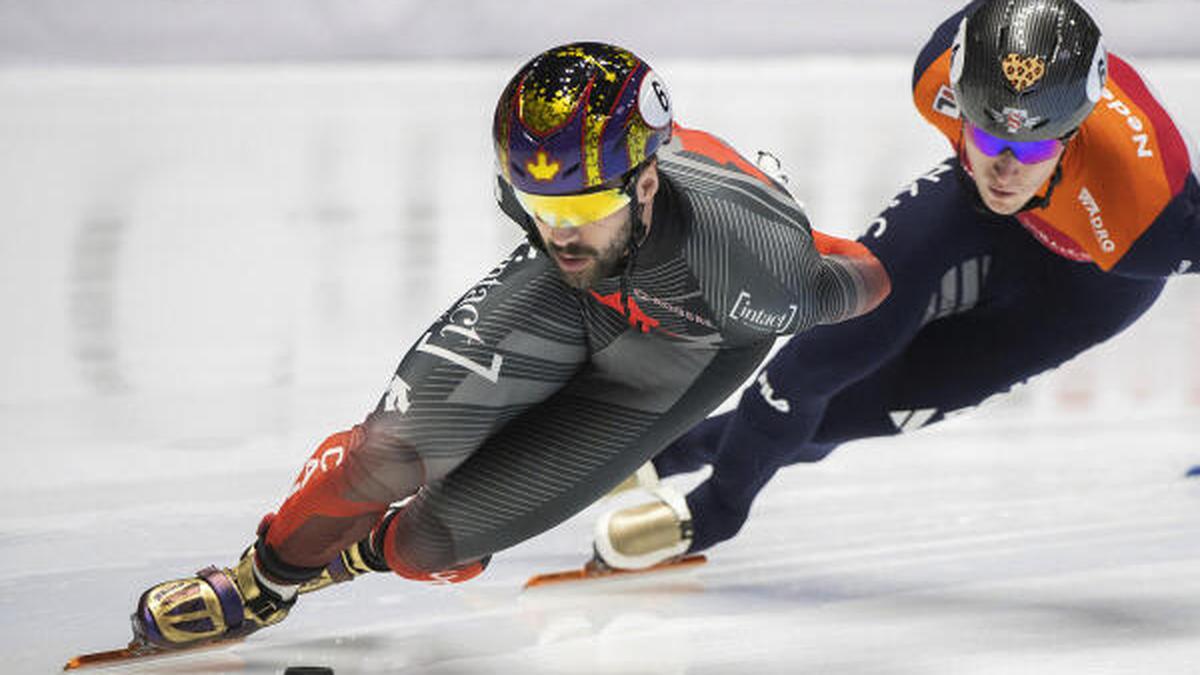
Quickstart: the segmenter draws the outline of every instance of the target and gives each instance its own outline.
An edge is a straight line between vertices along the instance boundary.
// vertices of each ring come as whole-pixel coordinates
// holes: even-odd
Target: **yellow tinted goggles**
[[[615,188],[583,193],[563,195],[542,195],[527,193],[514,188],[514,193],[523,210],[537,220],[552,228],[578,227],[610,216],[628,205],[631,199],[628,193],[621,188]]]

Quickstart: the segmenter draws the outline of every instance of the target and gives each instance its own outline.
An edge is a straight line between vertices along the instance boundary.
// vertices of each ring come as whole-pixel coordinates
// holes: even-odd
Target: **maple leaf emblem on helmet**
[[[544,150],[538,150],[536,157],[536,162],[530,161],[526,163],[526,169],[533,178],[538,181],[551,181],[557,174],[561,166],[560,162],[555,161],[551,162],[547,154]]]

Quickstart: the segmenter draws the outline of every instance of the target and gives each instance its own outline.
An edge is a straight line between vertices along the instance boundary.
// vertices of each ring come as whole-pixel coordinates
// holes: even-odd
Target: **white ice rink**
[[[75,652],[118,647],[128,638],[127,616],[144,587],[211,563],[230,564],[251,538],[258,518],[277,504],[309,451],[327,434],[357,422],[372,408],[404,351],[441,309],[507,253],[519,235],[491,203],[489,128],[494,99],[517,64],[507,61],[452,65],[0,69],[0,462],[0,672],[49,673]],[[128,672],[280,672],[289,664],[330,665],[339,673],[878,673],[887,675],[1038,673],[1200,673],[1200,480],[1183,477],[1200,459],[1200,277],[1174,279],[1157,307],[1125,335],[976,414],[910,436],[849,445],[821,464],[784,471],[763,495],[742,537],[712,550],[709,564],[691,573],[522,593],[526,576],[583,562],[595,509],[496,557],[485,576],[461,587],[435,588],[381,575],[303,598],[287,622],[229,649],[128,668]],[[656,63],[672,88],[681,122],[716,132],[747,152],[767,148],[783,159],[818,228],[847,236],[860,231],[903,184],[950,152],[910,106],[908,57]],[[1185,127],[1200,132],[1200,60],[1139,62]]]

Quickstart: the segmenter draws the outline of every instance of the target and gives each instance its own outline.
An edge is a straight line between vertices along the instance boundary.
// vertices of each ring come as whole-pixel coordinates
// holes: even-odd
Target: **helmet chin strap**
[[[520,205],[515,196],[511,184],[497,171],[495,178],[497,182],[496,189],[496,196],[498,204],[503,213],[519,225],[524,233],[528,242],[535,250],[548,254],[537,227],[532,218]]]
[[[549,252],[531,216],[525,215],[520,225],[525,234],[528,243],[536,250],[548,255]]]
[[[626,263],[620,279],[620,293],[623,310],[627,317],[632,317],[629,306],[631,291],[631,282],[641,244],[647,234],[646,226],[641,217],[641,204],[637,199],[637,179],[631,182],[627,192],[630,197],[628,213],[631,221],[630,234]]]

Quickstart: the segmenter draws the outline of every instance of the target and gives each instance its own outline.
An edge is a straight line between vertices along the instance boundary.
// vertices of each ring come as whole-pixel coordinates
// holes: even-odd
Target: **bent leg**
[[[390,504],[411,495],[439,469],[436,459],[423,454],[410,444],[398,442],[394,435],[396,424],[389,414],[377,411],[351,430],[337,433],[326,439],[305,464],[290,493],[271,520],[259,550],[264,568],[279,581],[301,583],[314,576],[346,547],[366,537],[386,513]]]
[[[734,350],[681,350],[663,340],[628,332],[609,360],[602,353],[587,370],[545,402],[510,422],[450,475],[423,488],[386,531],[383,548],[391,567],[423,572],[444,569],[477,560],[543,532],[590,505],[652,456],[659,448],[691,426],[722,401],[759,365],[770,344]],[[655,388],[632,382],[624,369],[645,367],[649,362],[660,366]]]
[[[391,503],[410,497],[422,487],[449,474],[511,420],[546,400],[571,380],[588,359],[588,345],[578,302],[546,258],[530,255],[524,244],[465,294],[406,353],[375,410],[358,427],[329,438],[307,462],[292,491],[257,546],[262,571],[277,581],[298,585],[318,575],[322,568],[377,527]]]
[[[787,464],[817,461],[846,441],[911,431],[941,421],[949,413],[973,407],[1038,374],[1054,368],[1124,330],[1151,306],[1161,291],[1163,280],[1138,280],[1106,274],[1093,267],[1039,257],[1024,263],[1027,279],[1010,285],[994,301],[960,314],[933,321],[920,330],[901,354],[867,377],[839,392],[822,409],[811,412],[821,420],[815,432],[800,441],[784,427],[772,426],[762,403],[764,397],[752,389],[745,394],[739,409],[717,420],[706,431],[708,440],[720,433],[716,446],[704,450],[712,458],[713,476],[686,497],[695,520],[695,552],[736,535],[746,520],[753,501],[777,470]]]

